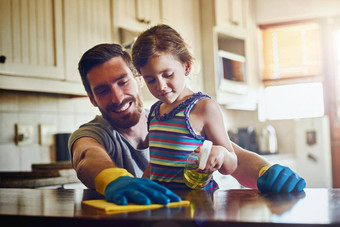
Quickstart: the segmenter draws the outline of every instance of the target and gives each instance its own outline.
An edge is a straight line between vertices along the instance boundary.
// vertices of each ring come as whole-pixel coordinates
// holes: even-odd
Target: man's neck
[[[148,147],[148,139],[147,122],[147,118],[145,114],[142,114],[140,119],[138,123],[134,126],[131,127],[127,129],[120,129],[116,131],[118,131],[127,139],[134,148],[139,149],[144,149]]]

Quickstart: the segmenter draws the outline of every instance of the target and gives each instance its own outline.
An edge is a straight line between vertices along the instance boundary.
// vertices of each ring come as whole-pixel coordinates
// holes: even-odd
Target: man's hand
[[[267,170],[258,178],[257,183],[258,189],[263,193],[279,193],[300,192],[305,188],[306,184],[305,180],[299,176],[289,168],[278,164],[275,164]]]
[[[108,202],[112,202],[121,205],[126,205],[130,202],[143,205],[148,205],[152,202],[165,205],[171,202],[177,202],[181,201],[180,197],[179,197],[171,191],[165,187],[154,182],[149,179],[145,178],[138,178],[127,176],[122,176],[108,184],[105,190],[105,198]]]

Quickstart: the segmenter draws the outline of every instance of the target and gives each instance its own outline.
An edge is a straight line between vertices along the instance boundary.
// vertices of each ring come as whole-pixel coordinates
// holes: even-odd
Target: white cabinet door
[[[115,27],[119,28],[123,28],[127,30],[140,32],[144,30],[149,26],[159,23],[160,19],[160,5],[159,0],[114,0],[113,5],[114,19]]]
[[[64,79],[63,51],[62,34],[62,4],[61,0],[0,0],[0,13],[1,17],[0,24],[0,55],[5,56],[7,61],[0,63],[0,74],[7,75],[15,75],[27,77],[34,77],[60,79]]]
[[[244,33],[246,29],[246,1],[244,0],[215,0],[215,8],[216,16],[215,14],[216,22],[216,26],[226,30],[235,32],[236,33]]]
[[[112,5],[111,0],[102,0],[98,1],[92,0],[64,0],[64,23],[65,57],[65,66],[66,80],[80,82],[81,80],[78,70],[78,63],[83,53],[87,50],[95,45],[103,43],[113,43],[113,30],[111,9]]]

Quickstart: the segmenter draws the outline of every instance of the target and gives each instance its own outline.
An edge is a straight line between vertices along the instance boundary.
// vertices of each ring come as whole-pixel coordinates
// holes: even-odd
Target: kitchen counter
[[[82,186],[82,184],[78,178],[75,171],[72,167],[71,162],[57,162],[53,163],[37,164],[32,164],[32,171],[12,172],[0,172],[0,188],[39,188],[50,187],[61,188],[67,185],[78,185]],[[83,188],[87,188],[84,185]]]
[[[164,227],[171,226],[292,226],[300,225],[305,226],[340,226],[340,189],[306,189],[301,193],[297,193],[277,195],[267,195],[261,194],[256,190],[245,189],[208,191],[188,190],[175,191],[181,198],[191,201],[190,207],[165,208],[136,212],[112,214],[81,205],[81,201],[85,200],[103,198],[93,190],[85,189],[0,189],[0,219],[2,223],[8,222],[12,226],[96,226],[160,226]]]

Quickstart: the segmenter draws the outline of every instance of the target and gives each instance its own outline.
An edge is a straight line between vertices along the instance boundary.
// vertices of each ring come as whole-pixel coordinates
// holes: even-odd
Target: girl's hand
[[[199,169],[196,170],[197,172],[212,173],[217,170],[219,170],[222,166],[225,158],[226,152],[228,152],[226,148],[222,146],[214,145],[213,145],[211,149],[211,151],[209,157],[207,161],[206,166],[203,170]],[[194,150],[194,151],[198,153],[202,150],[201,149],[202,146],[199,147]]]

